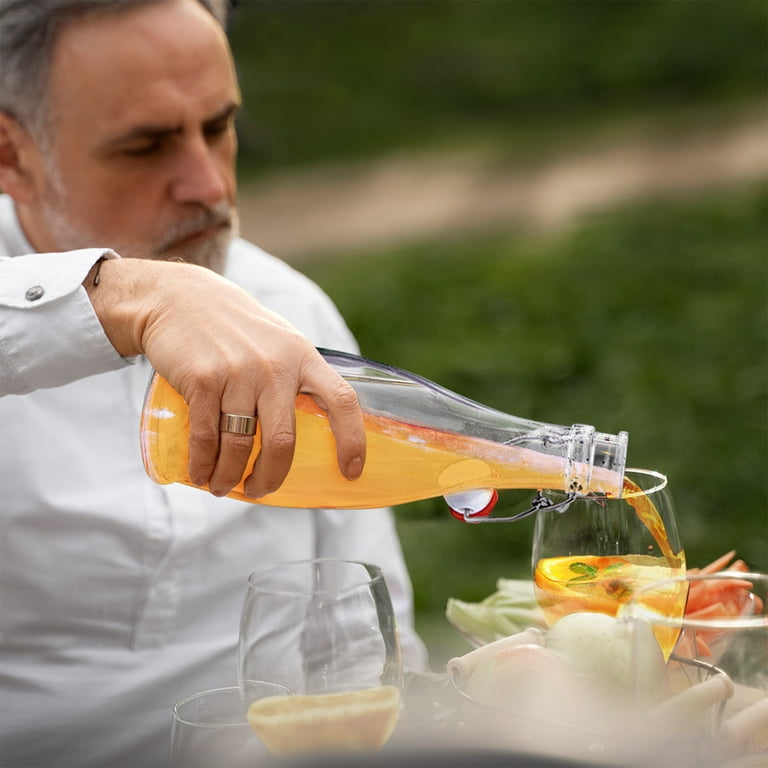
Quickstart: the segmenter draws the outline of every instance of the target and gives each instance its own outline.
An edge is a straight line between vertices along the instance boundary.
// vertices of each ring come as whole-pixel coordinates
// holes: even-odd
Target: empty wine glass
[[[201,691],[181,699],[173,706],[169,763],[170,768],[252,768],[260,763],[269,753],[250,727],[246,719],[239,686],[229,686]],[[249,694],[254,700],[264,697],[290,695],[290,690],[272,683],[249,681]]]
[[[239,649],[239,680],[249,722],[266,746],[276,755],[312,751],[376,750],[386,742],[397,722],[400,706],[401,659],[396,622],[389,593],[380,567],[366,563],[334,559],[316,559],[279,564],[250,576],[242,614]],[[287,686],[297,695],[277,700],[251,700],[246,681],[263,680]]]

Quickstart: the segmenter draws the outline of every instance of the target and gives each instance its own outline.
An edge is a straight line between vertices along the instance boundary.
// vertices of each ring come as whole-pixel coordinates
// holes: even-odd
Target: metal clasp
[[[543,509],[556,511],[560,513],[564,513],[569,505],[578,497],[577,493],[573,491],[568,492],[563,500],[558,502],[553,502],[542,494],[541,490],[538,490],[536,496],[530,501],[530,507],[520,512],[510,516],[502,517],[481,516],[474,513],[470,509],[458,510],[463,516],[463,521],[471,524],[484,523],[494,523],[513,522],[518,521],[538,512]]]

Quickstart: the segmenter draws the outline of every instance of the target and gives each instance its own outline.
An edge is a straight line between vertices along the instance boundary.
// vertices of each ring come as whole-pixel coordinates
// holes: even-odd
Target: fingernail
[[[360,457],[355,457],[351,459],[346,468],[345,477],[350,480],[357,479],[362,474],[363,462]]]
[[[247,485],[243,488],[245,496],[251,499],[259,499],[266,495],[269,491],[262,489],[252,489],[247,487]]]

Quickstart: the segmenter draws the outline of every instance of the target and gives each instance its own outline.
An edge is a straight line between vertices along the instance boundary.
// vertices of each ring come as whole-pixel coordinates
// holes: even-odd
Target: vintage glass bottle
[[[584,494],[595,491],[618,496],[622,488],[628,437],[626,431],[614,435],[597,432],[589,425],[560,426],[519,418],[472,401],[415,374],[354,355],[330,350],[320,350],[327,362],[354,387],[363,410],[367,436],[367,458],[362,476],[348,482],[337,468],[334,438],[326,415],[308,394],[296,398],[296,447],[292,466],[281,488],[257,500],[245,496],[242,481],[229,495],[244,501],[287,507],[334,508],[372,508],[443,496],[453,510],[466,517],[489,513],[499,489],[559,489]],[[188,475],[188,410],[181,396],[155,372],[148,386],[141,419],[141,448],[145,469],[151,478],[161,484],[176,482],[194,486]],[[260,434],[258,430],[244,477],[248,475],[260,448]]]

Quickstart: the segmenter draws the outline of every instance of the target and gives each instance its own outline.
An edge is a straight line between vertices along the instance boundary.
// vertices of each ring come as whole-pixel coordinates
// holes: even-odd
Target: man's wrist
[[[139,302],[135,301],[142,293],[138,276],[147,270],[149,263],[138,260],[102,257],[94,264],[83,282],[88,297],[107,337],[118,353],[123,357],[132,357],[142,353],[140,341],[141,335],[137,329],[142,326],[141,312]]]

